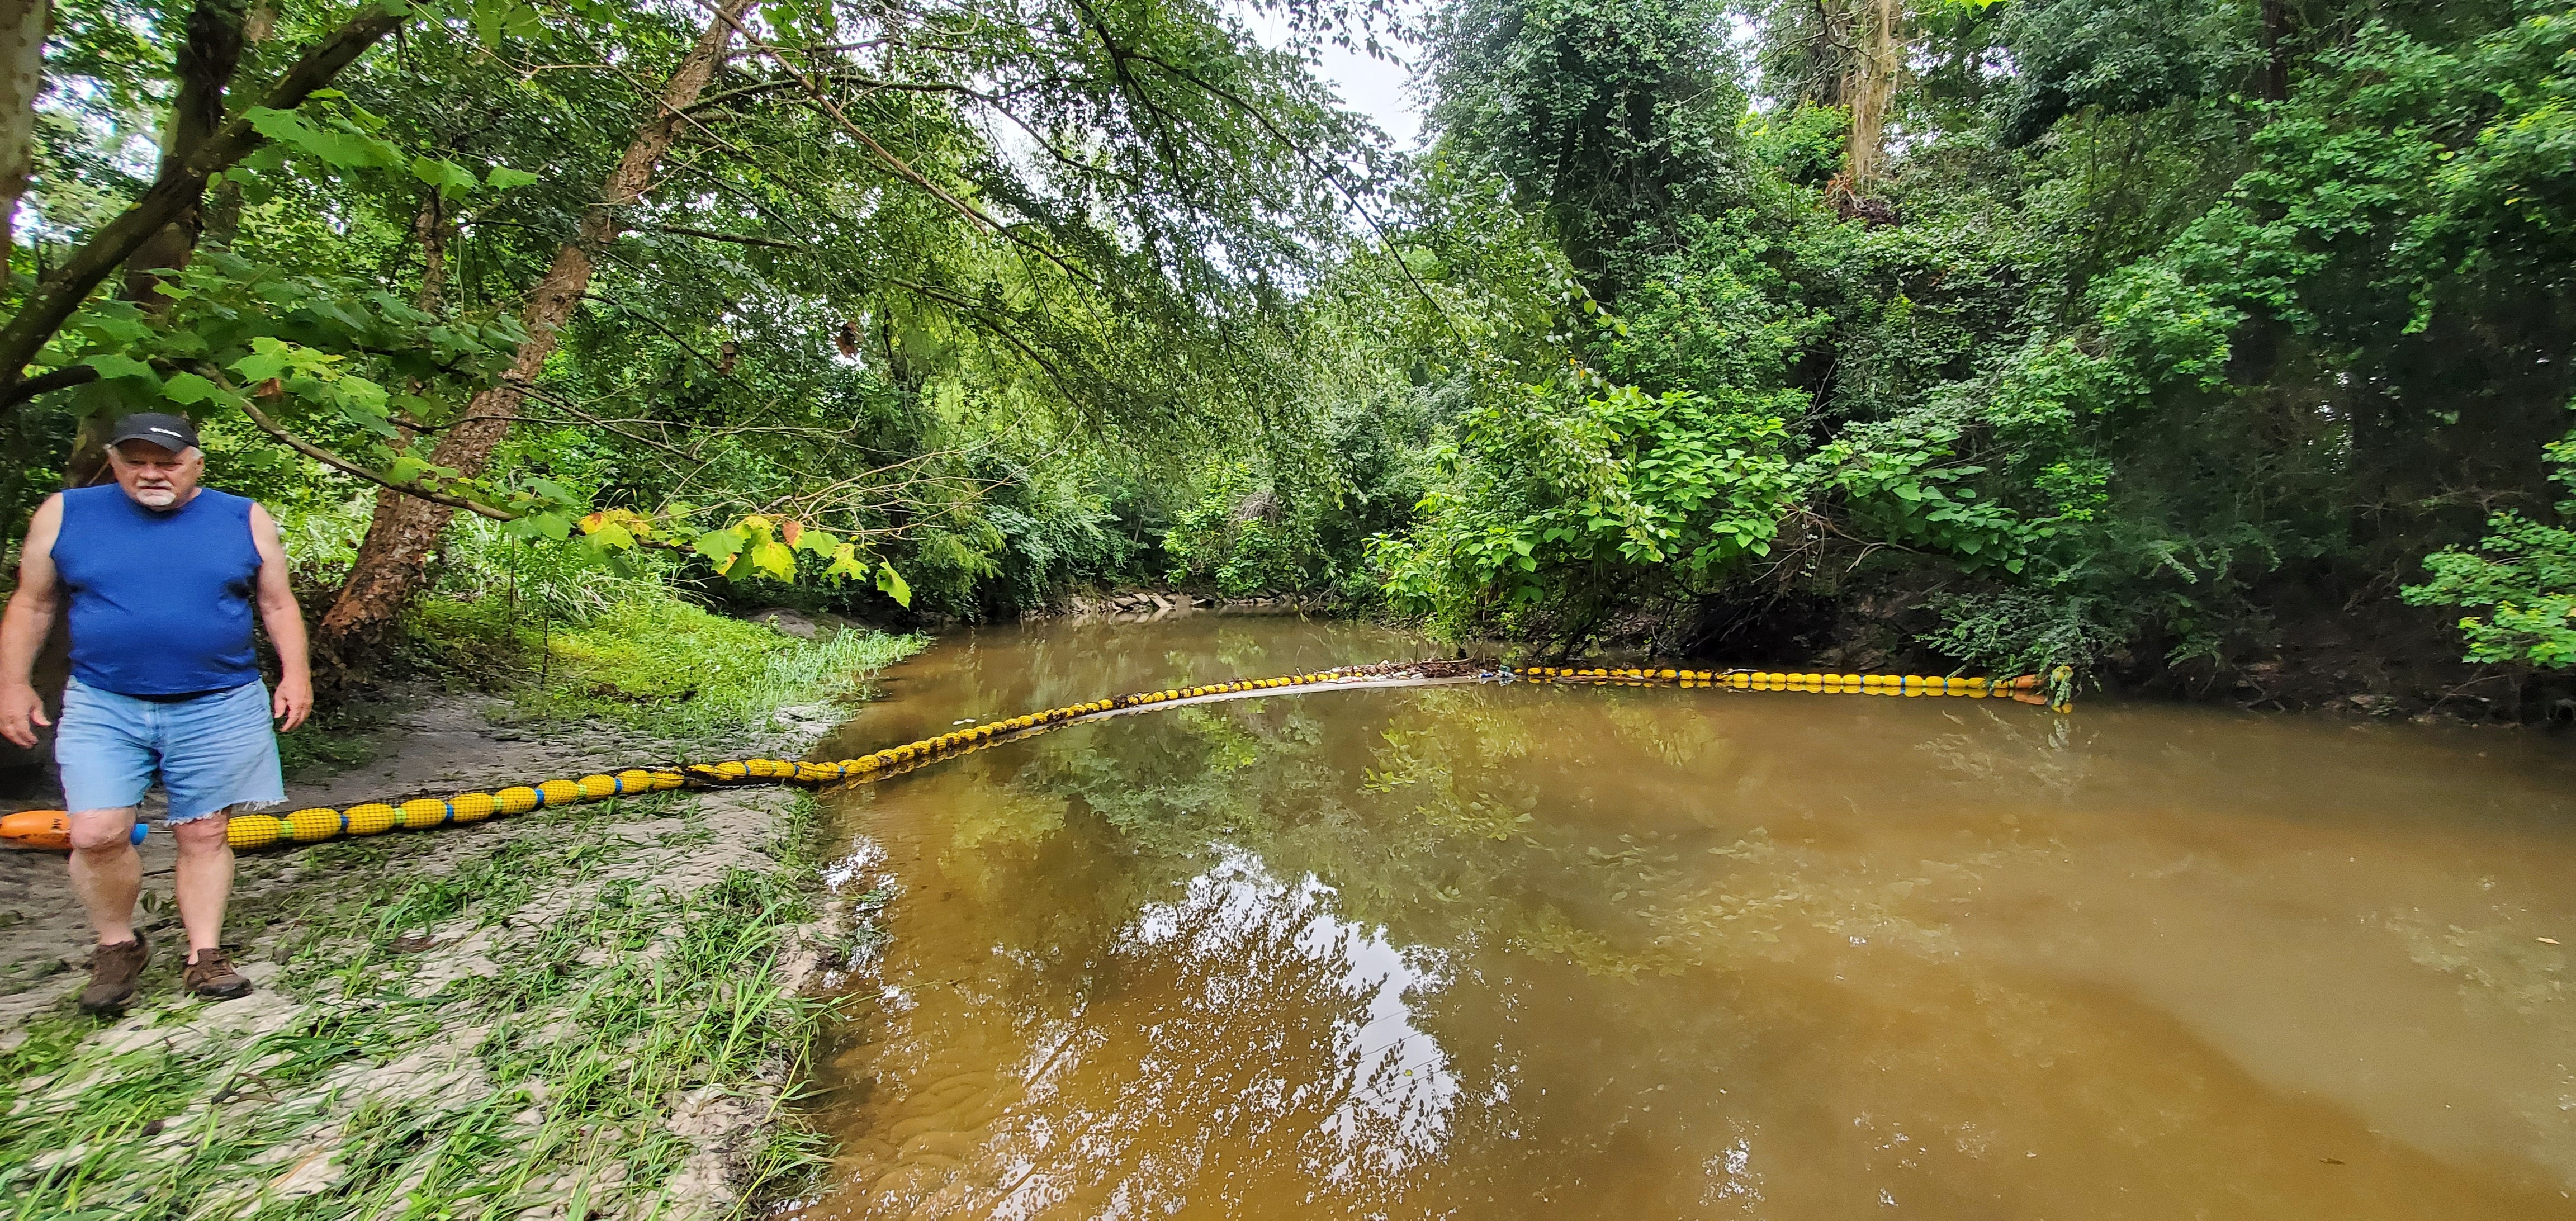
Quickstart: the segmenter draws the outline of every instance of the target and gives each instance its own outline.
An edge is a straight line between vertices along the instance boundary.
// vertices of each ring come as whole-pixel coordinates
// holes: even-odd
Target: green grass
[[[925,640],[868,630],[831,632],[809,642],[711,612],[680,595],[670,583],[676,565],[647,552],[605,566],[583,548],[513,539],[495,523],[471,516],[454,522],[442,540],[434,587],[416,602],[407,618],[404,649],[412,668],[460,687],[508,697],[510,720],[535,726],[598,719],[678,740],[714,741],[761,729],[776,708],[859,694],[870,674],[919,650]],[[280,521],[290,560],[307,584],[327,590],[341,581],[370,518],[373,497],[293,506]],[[380,748],[361,710],[324,708],[317,724],[282,741],[288,767],[348,767]]]
[[[640,590],[576,623],[543,625],[513,612],[503,599],[430,599],[417,608],[410,627],[417,648],[431,668],[509,696],[516,719],[532,722],[602,719],[677,739],[710,738],[762,726],[775,709],[852,694],[871,674],[923,647],[923,638],[870,631],[827,632],[811,642],[784,635],[765,626],[718,616],[669,594]]]
[[[272,1221],[330,1218],[500,1218],[567,1201],[572,1215],[643,1215],[695,1145],[666,1126],[673,1099],[699,1089],[767,1097],[802,1075],[822,1007],[779,986],[775,958],[794,928],[814,918],[810,795],[800,794],[769,847],[780,868],[736,871],[692,894],[675,896],[614,870],[642,846],[601,830],[613,821],[597,809],[549,821],[440,876],[406,870],[401,849],[371,844],[318,865],[328,877],[296,908],[270,913],[292,965],[279,986],[310,1005],[282,1030],[113,1052],[86,1038],[97,1026],[66,1011],[42,1018],[0,1062],[0,1219],[226,1216]],[[563,914],[517,923],[493,970],[416,996],[397,966],[408,933],[501,927],[536,900],[582,894]],[[467,1035],[482,1087],[460,1100],[419,1091],[348,1099],[330,1077],[338,1069],[384,1065]],[[796,1173],[819,1157],[820,1139],[781,1117],[741,1159],[756,1184]],[[336,1176],[329,1190],[296,1198],[269,1189],[291,1166],[274,1159],[330,1127]],[[666,795],[627,805],[690,817],[690,799]]]

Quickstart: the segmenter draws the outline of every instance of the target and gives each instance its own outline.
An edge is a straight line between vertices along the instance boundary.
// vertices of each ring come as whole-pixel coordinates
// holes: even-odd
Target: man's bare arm
[[[254,504],[251,510],[251,527],[255,546],[262,561],[258,579],[257,597],[262,623],[279,658],[282,673],[273,698],[273,715],[280,720],[280,731],[294,730],[310,713],[313,699],[309,667],[309,650],[305,622],[292,591],[288,565],[277,524],[263,506]]]
[[[50,553],[59,535],[63,512],[60,494],[47,498],[33,517],[22,550],[19,584],[0,617],[0,737],[25,748],[35,746],[38,727],[51,725],[31,681],[34,661],[50,632],[60,601],[58,574]]]

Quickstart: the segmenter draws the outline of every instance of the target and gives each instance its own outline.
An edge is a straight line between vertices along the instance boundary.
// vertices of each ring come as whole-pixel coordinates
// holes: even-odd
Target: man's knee
[[[90,858],[111,857],[130,850],[130,839],[134,816],[132,810],[97,810],[76,812],[67,819],[71,847],[74,852]]]
[[[180,851],[191,854],[224,849],[228,844],[228,813],[220,812],[174,825],[172,830]]]

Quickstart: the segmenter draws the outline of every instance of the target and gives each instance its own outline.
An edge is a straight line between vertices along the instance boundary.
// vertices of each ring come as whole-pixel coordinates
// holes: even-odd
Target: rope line
[[[1997,680],[1935,676],[1616,668],[1511,667],[1465,660],[1383,663],[1122,695],[973,725],[847,759],[821,763],[768,758],[636,768],[479,792],[357,804],[344,809],[308,807],[281,815],[243,814],[229,819],[228,842],[240,850],[479,822],[558,806],[672,789],[872,781],[1081,721],[1186,703],[1259,694],[1476,682],[1697,688],[1917,697],[2003,698],[2070,712],[2072,670],[2060,665],[2045,679],[2035,674]],[[68,849],[67,815],[47,809],[0,816],[0,841],[14,847]]]

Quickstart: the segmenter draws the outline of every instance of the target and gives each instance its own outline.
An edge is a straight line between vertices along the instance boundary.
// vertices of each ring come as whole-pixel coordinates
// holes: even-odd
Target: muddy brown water
[[[2070,717],[1979,701],[1516,685],[1270,696],[1081,724],[840,793],[830,804],[837,889],[881,906],[885,939],[834,980],[847,1002],[818,1058],[813,1118],[841,1152],[793,1218],[929,1217],[2306,1218],[2576,1218],[2576,1013],[2566,969],[2576,942],[2576,747],[2545,735],[2091,703]],[[893,691],[826,747],[865,749],[980,719],[1152,687],[1422,655],[1419,642],[1357,625],[1204,614],[1151,625],[1053,624],[959,635],[893,674]]]

